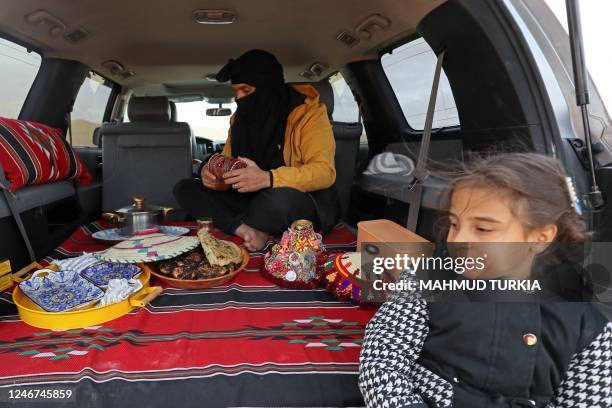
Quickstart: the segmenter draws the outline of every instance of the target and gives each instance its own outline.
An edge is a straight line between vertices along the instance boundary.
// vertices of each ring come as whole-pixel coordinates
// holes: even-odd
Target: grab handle
[[[149,287],[142,290],[145,296],[141,298],[136,298],[136,296],[132,296],[129,300],[131,305],[135,307],[145,307],[149,303],[155,299],[163,290],[163,288],[159,286],[155,286],[153,287]]]
[[[28,274],[34,270],[44,269],[44,267],[37,262],[33,262],[11,275],[12,281],[16,283],[20,283],[29,278]],[[50,269],[57,272],[58,270],[57,266],[53,265],[49,265],[46,269]]]

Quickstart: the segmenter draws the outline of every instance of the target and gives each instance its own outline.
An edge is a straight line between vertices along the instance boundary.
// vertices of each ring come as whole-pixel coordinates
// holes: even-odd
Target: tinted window
[[[92,139],[94,130],[102,123],[104,115],[112,89],[110,83],[102,77],[92,72],[91,72],[82,84],[74,104],[72,115],[72,144],[75,146],[94,146]]]
[[[4,39],[0,38],[0,116],[12,118],[17,118],[41,64],[41,56],[33,52],[29,52],[23,47]]]
[[[381,58],[381,64],[397,98],[409,126],[416,130],[423,130],[437,58],[435,54],[423,39],[419,38],[396,48],[390,53],[384,54]],[[459,118],[450,86],[446,75],[442,71],[440,80],[433,123],[434,128],[459,125]]]

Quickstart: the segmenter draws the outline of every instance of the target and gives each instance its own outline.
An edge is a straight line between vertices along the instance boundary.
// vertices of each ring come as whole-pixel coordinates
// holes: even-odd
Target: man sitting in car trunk
[[[174,193],[181,207],[194,217],[212,217],[216,227],[229,234],[234,234],[244,238],[246,249],[257,250],[264,246],[270,234],[279,235],[294,221],[300,219],[312,220],[316,228],[325,232],[333,227],[338,218],[339,208],[334,187],[336,174],[334,162],[335,143],[326,108],[319,100],[319,93],[310,85],[289,85],[284,82],[283,69],[273,54],[260,50],[250,50],[235,60],[231,60],[216,74],[219,82],[231,81],[236,93],[237,110],[230,120],[231,128],[222,155],[236,157],[245,162],[247,167],[226,172],[221,182],[203,165],[200,171],[201,179],[187,179],[179,181],[175,187]]]

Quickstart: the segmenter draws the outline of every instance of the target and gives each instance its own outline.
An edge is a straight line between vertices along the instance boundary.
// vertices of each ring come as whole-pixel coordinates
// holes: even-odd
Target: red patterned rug
[[[0,296],[0,387],[61,385],[73,389],[78,407],[128,406],[132,407],[293,406],[358,406],[364,404],[357,386],[358,359],[365,325],[375,311],[338,301],[323,290],[292,290],[279,288],[262,277],[259,271],[263,258],[263,253],[253,253],[246,269],[225,286],[203,290],[183,290],[168,288],[147,307],[100,326],[68,331],[48,331],[29,326],[19,320],[8,292]],[[92,238],[90,234],[110,226],[102,221],[81,227],[42,263],[104,249],[108,246]],[[345,225],[339,225],[324,238],[329,250],[353,250],[356,238]],[[176,223],[191,228],[194,235],[194,224]],[[236,237],[224,237],[240,243]]]

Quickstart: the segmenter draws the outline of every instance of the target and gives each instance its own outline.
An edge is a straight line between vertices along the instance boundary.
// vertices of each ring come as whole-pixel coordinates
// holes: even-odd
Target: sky
[[[612,112],[612,47],[610,43],[612,39],[612,1],[608,0],[579,0],[585,58],[587,68],[595,85],[607,108],[608,113]],[[565,0],[546,0],[547,3],[567,31],[567,20],[565,4]]]

